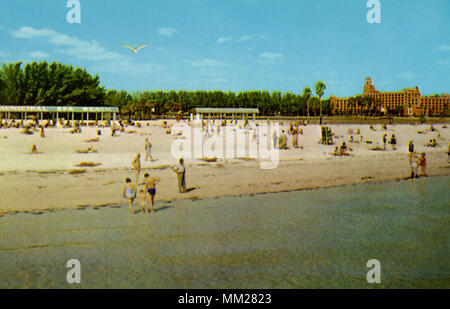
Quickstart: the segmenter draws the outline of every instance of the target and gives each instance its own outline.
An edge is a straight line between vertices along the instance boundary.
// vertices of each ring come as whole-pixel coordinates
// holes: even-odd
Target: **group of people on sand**
[[[156,194],[156,183],[160,181],[160,179],[155,177],[151,177],[147,172],[144,176],[144,182],[140,184],[131,182],[133,181],[128,177],[125,180],[125,185],[123,191],[123,197],[127,199],[129,203],[129,208],[130,214],[134,214],[133,207],[134,199],[138,198],[140,202],[140,211],[145,210],[145,213],[148,214],[148,208],[147,206],[150,201],[150,207],[152,214],[154,211],[154,198]],[[144,188],[139,188],[138,189],[139,185],[144,185]]]
[[[414,151],[414,144],[412,140],[411,140],[408,145],[408,156],[410,172],[410,178],[415,178],[419,176],[418,172],[420,168],[420,176],[427,176],[426,171],[426,164],[427,166],[426,156],[424,152],[421,153],[420,156]]]
[[[333,155],[338,156],[350,156],[350,153],[346,151],[349,149],[346,144],[344,140],[339,147],[337,146],[335,146],[334,150]]]
[[[293,148],[299,148],[298,141],[298,137],[299,135],[303,135],[303,131],[302,128],[299,127],[302,125],[306,125],[303,121],[299,121],[295,123],[290,122],[292,123],[289,124],[288,134],[292,135],[293,139],[292,140],[292,144]]]
[[[387,138],[387,134],[386,133],[382,135],[382,138],[383,150],[386,150],[386,143],[392,144],[391,145],[391,150],[396,150],[397,140],[397,139],[395,135],[396,134],[392,134],[388,142]]]
[[[139,177],[141,169],[140,154],[138,152],[131,163],[132,167],[135,171],[135,179],[134,183],[128,176],[125,180],[125,185],[123,191],[123,197],[127,199],[129,203],[129,208],[130,214],[134,214],[133,208],[133,204],[136,198],[138,198],[140,203],[140,211],[144,211],[148,214],[148,208],[147,206],[150,202],[150,210],[152,214],[154,211],[154,201],[156,193],[156,184],[160,182],[160,178],[150,176],[148,173],[144,174],[144,181],[139,184]],[[186,170],[184,164],[184,160],[181,158],[176,166],[171,169],[177,174],[177,188],[179,193],[183,193],[187,192],[186,185]],[[149,149],[151,149],[151,144],[147,137],[145,146],[146,154],[146,161],[147,157],[153,160]],[[140,186],[144,187],[139,188]]]

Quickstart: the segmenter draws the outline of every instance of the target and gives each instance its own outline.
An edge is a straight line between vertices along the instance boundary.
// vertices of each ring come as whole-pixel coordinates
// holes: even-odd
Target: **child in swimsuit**
[[[419,159],[419,165],[421,170],[421,174],[422,176],[426,176],[426,160],[425,153],[421,153],[421,155]]]
[[[126,185],[124,186],[123,193],[123,197],[129,200],[129,208],[130,214],[133,214],[133,204],[134,200],[136,197],[136,188],[134,184],[132,183],[130,178],[126,178]]]
[[[138,195],[140,202],[140,210],[141,212],[144,208],[145,209],[145,213],[148,214],[147,202],[146,198],[146,194],[144,190],[145,189],[139,189]]]

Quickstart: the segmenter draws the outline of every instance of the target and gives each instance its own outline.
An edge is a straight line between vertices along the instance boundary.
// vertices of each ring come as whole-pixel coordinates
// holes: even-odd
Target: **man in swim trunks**
[[[151,211],[153,214],[154,210],[154,198],[156,194],[156,183],[160,181],[160,179],[158,178],[152,177],[151,178],[147,172],[144,176],[145,192],[149,193],[150,199]]]

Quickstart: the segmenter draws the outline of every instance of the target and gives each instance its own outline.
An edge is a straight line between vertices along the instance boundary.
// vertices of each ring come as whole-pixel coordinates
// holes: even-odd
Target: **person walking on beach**
[[[385,132],[382,137],[383,146],[383,150],[386,150],[387,134]]]
[[[151,178],[147,172],[144,176],[145,190],[149,195],[150,197],[151,212],[153,213],[154,211],[154,198],[156,194],[156,183],[160,181],[160,179],[158,178],[152,177]]]
[[[126,181],[126,183],[123,190],[123,197],[127,199],[129,203],[129,208],[130,214],[133,214],[133,203],[136,197],[136,188],[135,184],[133,184],[130,178],[126,178],[125,183]]]
[[[40,137],[45,138],[44,126],[41,126],[40,131]]]
[[[391,148],[392,150],[396,150],[396,146],[397,142],[396,138],[394,134],[392,134],[390,140]]]
[[[136,183],[138,183],[139,176],[141,167],[140,158],[140,153],[137,153],[135,157],[131,163],[132,167],[136,170]]]
[[[110,128],[111,130],[111,137],[113,137],[117,136],[116,133],[118,130],[118,129],[115,123],[113,123]]]
[[[293,140],[293,149],[298,148],[298,127],[294,127],[292,130]]]
[[[151,151],[152,145],[148,138],[146,136],[145,141],[145,154],[146,152],[145,160],[146,162],[149,158],[152,162],[153,160],[153,159],[151,155]]]
[[[181,157],[181,159],[179,159],[179,163],[173,170],[177,175],[177,180],[178,192],[180,193],[184,193],[187,191],[186,189],[185,170],[184,161]]]
[[[278,139],[278,134],[277,130],[274,130],[272,137],[273,141],[273,147],[274,149],[278,149],[279,147],[278,148],[279,144],[278,146],[279,142],[278,141],[279,137]]]
[[[413,177],[413,166],[412,168],[413,163],[416,159],[417,158],[414,151],[414,145],[411,139],[408,144],[408,156],[410,169],[411,173],[411,177]]]

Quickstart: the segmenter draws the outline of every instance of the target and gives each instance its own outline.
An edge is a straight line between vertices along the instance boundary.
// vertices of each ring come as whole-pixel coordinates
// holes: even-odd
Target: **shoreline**
[[[184,200],[189,200],[193,201],[200,200],[211,200],[230,197],[235,198],[244,196],[248,197],[265,195],[266,194],[273,194],[295,192],[309,191],[334,188],[341,188],[351,186],[356,186],[370,184],[391,183],[411,180],[413,178],[407,177],[396,177],[396,178],[380,180],[375,180],[370,178],[361,180],[360,182],[352,182],[341,184],[331,184],[327,186],[320,186],[306,187],[294,189],[283,189],[275,191],[270,191],[251,193],[245,193],[224,195],[204,197],[200,197],[195,196],[178,198],[170,200],[159,200],[155,201],[155,211],[164,206],[159,204],[170,204]],[[73,210],[84,210],[90,208],[95,210],[99,210],[103,208],[127,208],[129,205],[125,202],[116,202],[114,203],[108,203],[89,205],[79,205],[71,207],[52,208],[48,208],[28,210],[12,210],[6,211],[0,210],[0,218],[11,215],[22,214],[40,215],[55,212]],[[432,178],[446,177],[450,176],[450,173],[442,174],[419,176],[415,179],[427,178],[425,179]],[[134,210],[137,206],[136,200],[134,203]],[[128,216],[128,212],[123,214]]]

